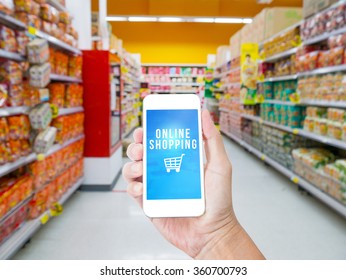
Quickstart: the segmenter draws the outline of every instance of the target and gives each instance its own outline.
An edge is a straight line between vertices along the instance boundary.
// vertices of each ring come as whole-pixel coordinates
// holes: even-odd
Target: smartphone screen
[[[147,125],[146,130],[147,172],[146,181],[147,179],[147,200],[169,200],[198,199],[202,199],[201,186],[201,174],[200,155],[198,121],[198,109],[167,109],[163,110],[146,110]]]

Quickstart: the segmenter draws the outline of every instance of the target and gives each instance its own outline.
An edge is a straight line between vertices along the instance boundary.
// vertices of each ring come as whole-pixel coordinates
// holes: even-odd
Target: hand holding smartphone
[[[144,148],[143,155],[143,209],[147,216],[152,217],[192,217],[201,216],[205,210],[204,183],[203,160],[202,147],[201,110],[200,101],[198,96],[189,94],[177,94],[173,95],[150,95],[145,98],[143,104],[143,144]]]

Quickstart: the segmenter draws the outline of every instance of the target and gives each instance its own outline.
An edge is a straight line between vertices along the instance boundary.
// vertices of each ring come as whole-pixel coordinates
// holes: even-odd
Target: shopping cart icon
[[[171,170],[175,170],[176,172],[180,172],[180,170],[182,162],[183,156],[186,154],[182,154],[180,157],[166,158],[164,160],[165,167],[168,174]]]

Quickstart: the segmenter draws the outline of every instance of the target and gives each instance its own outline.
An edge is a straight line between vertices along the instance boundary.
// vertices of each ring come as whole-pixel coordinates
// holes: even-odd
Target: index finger
[[[140,144],[144,143],[143,142],[143,130],[142,128],[138,128],[134,131],[133,136],[135,143]]]

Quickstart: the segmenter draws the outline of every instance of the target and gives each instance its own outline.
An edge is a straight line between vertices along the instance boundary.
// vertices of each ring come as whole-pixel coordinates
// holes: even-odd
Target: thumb
[[[202,123],[203,133],[205,140],[205,149],[206,157],[208,165],[210,164],[216,167],[222,166],[224,164],[229,162],[227,155],[221,135],[214,124],[211,118],[210,114],[206,109],[202,113]]]

